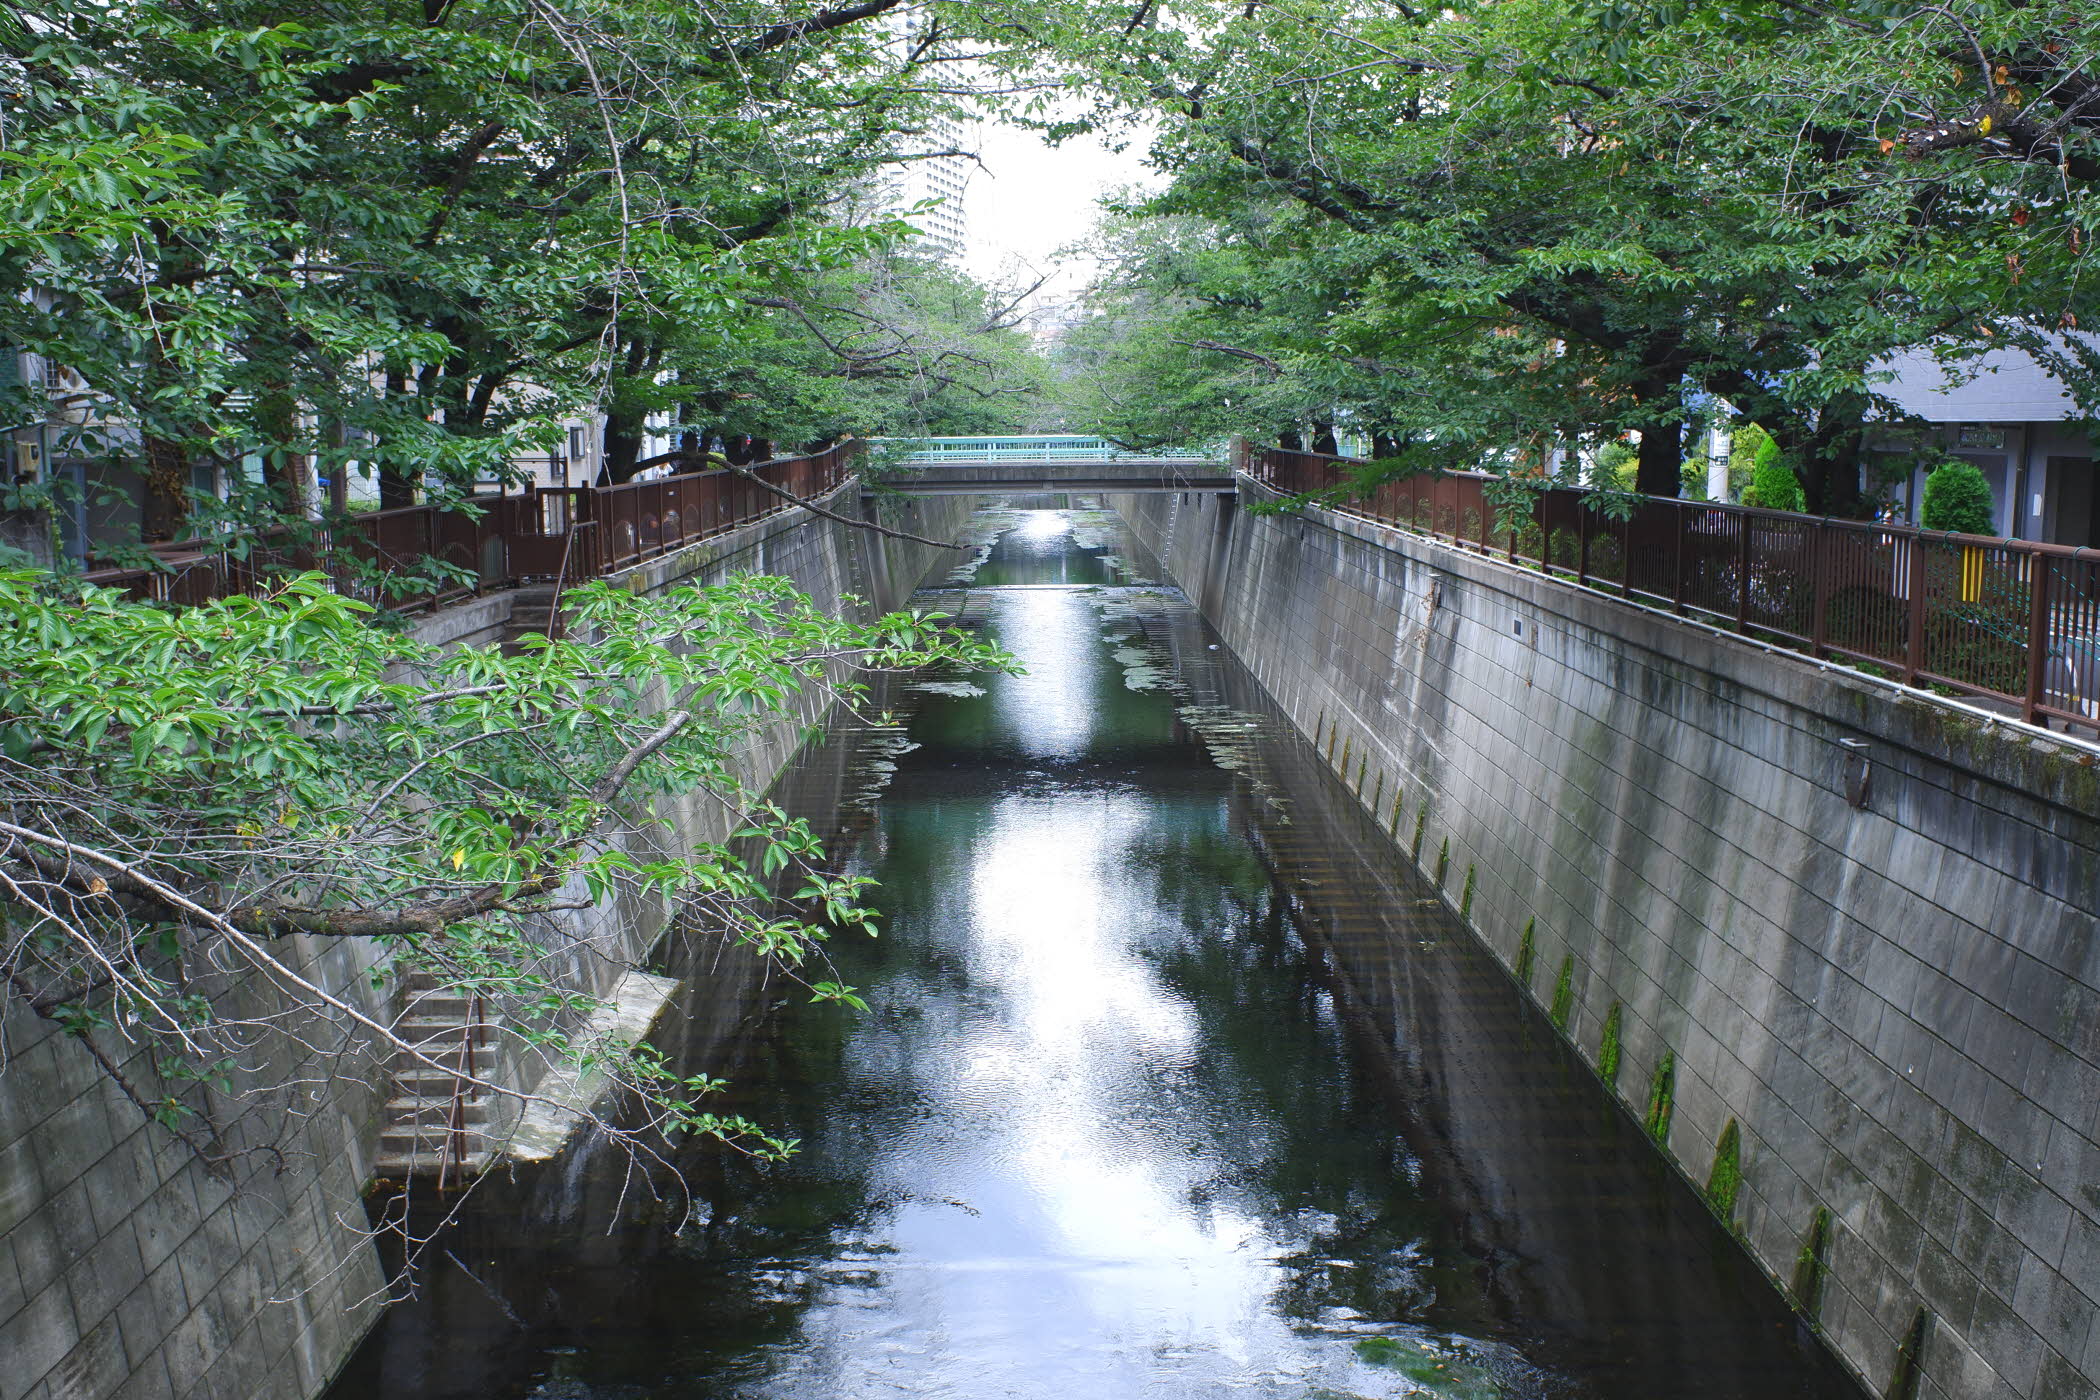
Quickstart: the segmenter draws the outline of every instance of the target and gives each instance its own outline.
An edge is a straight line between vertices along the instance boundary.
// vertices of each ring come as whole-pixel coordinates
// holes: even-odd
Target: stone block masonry
[[[1229,499],[1191,495],[1112,498],[1112,503],[1318,749],[1589,1061],[1692,1184],[1726,1212],[1725,1224],[1877,1396],[1908,1387],[1926,1400],[2059,1400],[2100,1395],[2100,760],[2092,747],[1734,637],[1352,516],[1253,514]]]
[[[240,1156],[213,1170],[125,1099],[79,1045],[9,1002],[0,1021],[0,1400],[305,1400],[323,1390],[376,1317],[384,1280],[359,1199],[376,1155],[387,1074],[331,1026],[311,1027],[316,1050],[298,1100],[278,1106],[297,1115],[284,1157]],[[895,609],[947,553],[826,523],[792,510],[639,567],[630,582],[645,590],[746,571],[785,574],[830,611],[857,594],[871,611]],[[303,973],[382,1018],[395,1011],[396,988],[373,979],[378,951],[361,940],[295,941]],[[639,956],[668,922],[670,910],[631,904],[576,913],[564,935]],[[509,595],[491,595],[418,622],[431,642],[494,644],[507,630]],[[978,502],[947,496],[909,506],[904,528],[936,537],[955,537]],[[796,754],[801,730],[785,726],[744,758],[749,780],[764,785]],[[688,839],[713,838],[718,815],[695,810],[670,813]],[[222,991],[259,1015],[277,1010],[265,989],[232,986]],[[581,984],[607,980],[608,963],[578,955],[571,970]],[[849,484],[830,504],[850,513],[856,499]],[[233,1125],[226,1146],[251,1145],[246,1128]]]

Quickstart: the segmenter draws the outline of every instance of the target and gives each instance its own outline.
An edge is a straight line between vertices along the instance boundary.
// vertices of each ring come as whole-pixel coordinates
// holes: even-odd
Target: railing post
[[[1738,531],[1738,593],[1736,613],[1736,624],[1739,631],[1747,628],[1751,586],[1751,531],[1754,518],[1746,512],[1737,515]]]
[[[1925,540],[1923,533],[1913,533],[1910,538],[1910,557],[1908,563],[1908,589],[1907,630],[1904,679],[1906,684],[1915,684],[1917,677],[1924,667],[1925,654],[1926,585]]]
[[[1591,534],[1591,518],[1593,513],[1585,502],[1578,498],[1576,502],[1576,511],[1578,542],[1577,582],[1581,585],[1587,587]]]
[[[1679,614],[1685,613],[1686,591],[1686,569],[1689,508],[1679,501],[1670,505],[1675,521],[1675,550],[1673,596],[1674,610]]]
[[[1828,616],[1830,592],[1829,545],[1830,533],[1827,520],[1819,519],[1810,526],[1809,543],[1813,594],[1811,626],[1811,657],[1820,658],[1825,650],[1828,633]]]
[[[2046,719],[2041,709],[2045,688],[2049,646],[2051,557],[2039,551],[2031,551],[2028,556],[2031,570],[2027,679],[2022,715],[2028,723],[2046,725]]]

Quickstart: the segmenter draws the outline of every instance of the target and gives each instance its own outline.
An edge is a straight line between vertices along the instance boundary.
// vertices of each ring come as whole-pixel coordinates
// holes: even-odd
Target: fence
[[[606,487],[547,487],[512,496],[476,497],[453,509],[417,506],[358,514],[338,523],[153,546],[150,564],[92,570],[85,581],[122,590],[137,599],[184,606],[260,590],[286,572],[318,569],[329,574],[339,591],[375,605],[407,610],[437,605],[531,579],[573,582],[637,564],[791,507],[794,501],[824,495],[849,479],[860,444],[848,440],[811,456],[780,459],[745,469],[756,481],[731,470],[712,470]]]
[[[2028,721],[2100,730],[2100,550],[1939,532],[1706,503],[1643,496],[1624,519],[1593,509],[1584,491],[1552,485],[1503,505],[1488,493],[1494,477],[1473,473],[1421,475],[1383,483],[1366,493],[1348,488],[1349,459],[1273,449],[1240,454],[1240,469],[1280,492],[1296,495],[1333,494],[1322,503],[1335,509],[1430,534],[1453,544],[1590,585],[1614,588],[1632,599],[1830,657],[1881,667],[1900,680],[2009,703]]]

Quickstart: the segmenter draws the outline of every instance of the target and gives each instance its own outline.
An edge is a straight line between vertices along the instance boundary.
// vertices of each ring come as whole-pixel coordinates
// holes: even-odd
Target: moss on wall
[[[1621,1059],[1621,1032],[1623,1005],[1614,1000],[1604,1022],[1597,1063],[1597,1071],[1607,1086],[1616,1089]]]
[[[1568,1028],[1573,1006],[1572,973],[1573,961],[1572,954],[1565,956],[1558,973],[1549,1013],[1549,1017],[1557,1029],[1565,1033]]]
[[[1652,1075],[1647,1108],[1644,1118],[1644,1126],[1650,1137],[1660,1146],[1667,1147],[1669,1133],[1674,1107],[1674,1052],[1665,1050]]]
[[[1828,1208],[1819,1206],[1815,1211],[1809,1232],[1797,1256],[1790,1288],[1791,1300],[1798,1313],[1813,1326],[1818,1325],[1825,1280],[1830,1270],[1829,1257],[1832,1239],[1832,1216]]]
[[[1716,1215],[1725,1223],[1732,1222],[1735,1205],[1742,1181],[1740,1157],[1740,1130],[1737,1120],[1731,1116],[1720,1134],[1705,1190],[1707,1202]]]
[[[1917,1400],[1924,1371],[1924,1355],[1932,1332],[1933,1316],[1927,1308],[1919,1307],[1905,1336],[1899,1343],[1889,1382],[1884,1392],[1884,1400]]]

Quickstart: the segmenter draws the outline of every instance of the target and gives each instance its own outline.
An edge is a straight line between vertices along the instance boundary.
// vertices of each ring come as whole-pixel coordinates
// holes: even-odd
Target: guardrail
[[[345,595],[403,611],[430,607],[533,579],[577,581],[625,568],[785,510],[793,504],[737,472],[715,469],[605,487],[546,487],[516,495],[472,498],[457,509],[421,506],[363,513],[334,524],[181,541],[153,547],[151,564],[91,570],[85,581],[122,590],[136,599],[183,606],[261,590],[283,573],[321,569]],[[814,455],[779,459],[744,469],[761,480],[800,499],[821,496],[847,481],[863,443],[848,440]],[[418,578],[429,560],[453,566],[457,574],[432,584]]]
[[[1349,459],[1272,449],[1238,452],[1239,469],[1281,493],[1319,497],[1328,508],[1421,532],[1467,549],[1591,585],[1615,588],[1632,599],[1827,656],[1878,667],[1904,682],[2007,702],[2025,719],[2100,731],[2100,550],[1644,496],[1625,520],[1598,512],[1578,488],[1544,487],[1525,508],[1496,506],[1483,473],[1420,475],[1381,484],[1366,494],[1348,490]]]
[[[961,462],[1020,463],[1145,460],[1150,461],[1225,461],[1226,448],[1170,448],[1138,452],[1122,448],[1104,437],[1080,435],[1051,434],[1047,435],[953,437],[872,440],[875,447],[893,449],[884,458],[884,467],[911,467]]]

